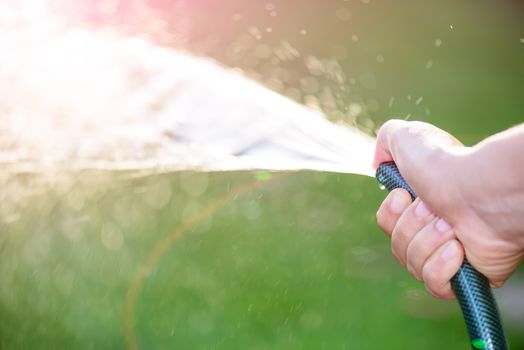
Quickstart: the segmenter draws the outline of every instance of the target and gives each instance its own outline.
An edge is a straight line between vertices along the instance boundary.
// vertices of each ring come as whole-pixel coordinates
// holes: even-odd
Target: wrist
[[[458,160],[457,167],[463,176],[460,187],[461,194],[467,204],[475,213],[480,218],[492,228],[496,234],[519,245],[524,251],[524,182],[522,181],[524,174],[519,174],[519,170],[513,160],[503,149],[505,145],[488,141],[471,148]]]

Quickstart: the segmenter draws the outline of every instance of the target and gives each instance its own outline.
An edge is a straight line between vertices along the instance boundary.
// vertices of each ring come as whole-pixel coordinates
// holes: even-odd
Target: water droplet
[[[274,52],[278,59],[282,61],[290,61],[300,56],[300,54],[298,50],[294,47],[286,40],[282,40],[279,45],[275,47]]]
[[[260,40],[262,37],[262,35],[259,29],[255,26],[251,26],[248,28],[248,32],[257,40]]]
[[[194,232],[192,229],[192,234],[196,234],[198,235],[203,234],[207,232],[212,228],[213,224],[213,216],[211,215],[203,217],[202,214],[204,208],[196,201],[189,201],[182,211],[182,218],[183,222],[186,222],[198,218],[198,223],[195,227],[196,229]]]
[[[315,94],[318,92],[319,88],[319,83],[317,79],[313,77],[309,76],[308,76],[301,79],[300,82],[301,87],[302,91],[306,94]]]
[[[146,205],[154,209],[160,209],[164,207],[170,201],[172,193],[172,186],[170,182],[165,179],[160,179],[155,177],[154,180],[147,184],[145,188],[145,191],[142,197],[143,200]]]
[[[255,220],[260,216],[261,210],[260,206],[258,201],[254,200],[249,200],[244,203],[242,210],[244,217],[245,217],[249,220]]]
[[[269,11],[272,11],[276,9],[275,5],[272,3],[266,3],[265,5],[265,9]]]
[[[320,110],[320,104],[318,99],[316,96],[308,94],[304,96],[304,104],[308,107],[316,110]]]
[[[214,320],[208,312],[198,311],[189,316],[188,321],[190,328],[197,332],[202,334],[206,333],[210,333],[214,328]]]
[[[301,326],[306,329],[316,329],[320,328],[323,323],[323,317],[319,312],[310,310],[304,313],[301,318],[300,321]]]
[[[84,225],[83,220],[78,218],[74,218],[74,216],[70,216],[72,217],[67,217],[63,220],[61,230],[62,235],[66,238],[74,242],[79,241],[83,238],[84,233],[82,228]],[[85,217],[85,221],[89,220],[89,217]]]
[[[314,56],[309,56],[305,57],[304,62],[309,72],[313,75],[318,76],[322,75],[325,71],[325,67],[322,61],[316,57]]]
[[[416,300],[420,300],[424,298],[424,296],[423,291],[422,291],[418,289],[407,289],[405,292],[407,298],[409,299]]]
[[[295,88],[287,88],[284,93],[285,95],[293,100],[298,101],[300,101],[302,97],[302,94],[300,90]]]
[[[264,59],[269,58],[272,54],[272,49],[269,45],[265,44],[257,44],[254,50],[254,55],[259,58]]]
[[[440,47],[442,44],[442,40],[440,39],[436,39],[435,41],[435,45],[436,47]]]
[[[192,172],[190,173],[184,173],[180,174],[180,178],[179,179],[182,190],[186,193],[193,197],[197,197],[203,194],[206,190],[208,186],[209,180],[207,173],[196,173]]]
[[[339,63],[336,59],[333,58],[326,61],[325,64],[326,73],[326,77],[340,84],[344,83],[345,79],[345,75],[341,65]]]
[[[428,69],[429,69],[433,66],[434,62],[433,60],[430,60],[426,63],[425,68]]]
[[[396,98],[392,96],[389,101],[388,103],[388,107],[391,108],[393,105],[395,99]]]
[[[86,201],[85,194],[81,192],[82,191],[75,189],[73,189],[67,194],[65,199],[69,207],[70,207],[75,211],[79,211],[84,207],[85,199]]]
[[[357,117],[361,114],[363,109],[361,105],[356,103],[351,103],[348,107],[348,111],[347,113],[350,118],[353,119]]]
[[[301,36],[302,35],[307,35],[307,30],[303,29],[300,31]]]
[[[195,215],[203,209],[201,207],[197,202],[193,201],[189,201],[185,206],[182,212],[182,217],[183,221],[187,221],[189,220]]]
[[[376,59],[377,59],[377,62],[382,63],[384,62],[384,56],[380,55],[378,55]]]
[[[36,232],[26,245],[23,251],[23,255],[26,261],[32,264],[38,264],[45,260],[49,255],[51,247],[51,237],[50,232],[45,231],[41,230],[43,231]]]
[[[415,104],[418,105],[423,101],[423,97],[419,97],[416,101]]]
[[[265,82],[265,86],[272,90],[277,92],[281,92],[283,90],[284,86],[283,82],[280,80],[276,78],[270,78]]]
[[[101,240],[103,244],[107,249],[115,251],[119,250],[122,247],[124,239],[121,231],[115,224],[107,223],[103,225],[101,232]]]

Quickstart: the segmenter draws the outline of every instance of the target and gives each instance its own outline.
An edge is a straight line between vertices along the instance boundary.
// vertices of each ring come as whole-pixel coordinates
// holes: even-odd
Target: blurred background
[[[392,259],[387,240],[375,225],[375,211],[384,196],[373,179],[352,175],[305,172],[278,174],[245,172],[148,174],[88,170],[65,177],[26,173],[10,174],[4,170],[0,175],[0,349],[356,349],[467,349],[466,330],[456,301],[435,300]],[[321,110],[332,121],[353,125],[372,135],[389,118],[424,120],[447,130],[469,145],[524,120],[524,4],[520,1],[417,1],[329,0],[325,1],[153,0],[117,1],[87,0],[55,4],[69,19],[90,30],[110,29],[213,59],[310,108]],[[512,349],[524,349],[524,275],[522,269],[497,293]]]

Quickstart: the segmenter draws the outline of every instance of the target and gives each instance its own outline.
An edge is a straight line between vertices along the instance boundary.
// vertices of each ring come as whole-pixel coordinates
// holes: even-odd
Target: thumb
[[[405,166],[401,166],[409,159],[420,159],[421,156],[440,149],[445,149],[459,146],[463,146],[461,142],[453,136],[445,131],[425,122],[397,120],[393,119],[386,122],[379,130],[377,140],[373,165],[376,169],[382,162],[395,161],[400,168]]]

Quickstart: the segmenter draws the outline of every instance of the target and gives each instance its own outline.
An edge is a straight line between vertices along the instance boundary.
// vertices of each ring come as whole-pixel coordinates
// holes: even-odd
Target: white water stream
[[[212,171],[261,169],[274,170],[291,170],[308,169],[372,175],[371,164],[374,140],[352,127],[331,123],[321,114],[283,97],[208,59],[198,58],[184,52],[161,47],[145,39],[131,38],[104,31],[95,31],[77,27],[40,7],[15,11],[5,4],[0,13],[0,166],[13,172],[24,171],[38,172],[48,169],[149,169],[157,171],[194,170]]]

